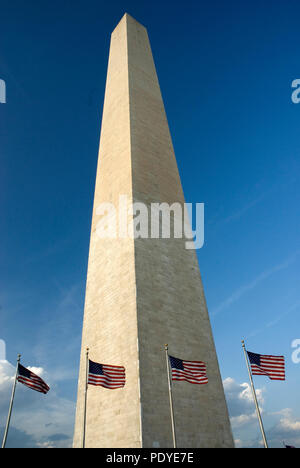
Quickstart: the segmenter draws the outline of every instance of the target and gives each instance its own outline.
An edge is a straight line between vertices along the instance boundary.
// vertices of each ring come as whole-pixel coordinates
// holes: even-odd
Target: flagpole
[[[5,430],[2,444],[2,448],[5,448],[7,437],[9,427],[10,423],[11,416],[14,399],[16,385],[18,372],[18,368],[21,356],[22,355],[18,354],[17,361],[17,363],[15,377],[12,391],[10,405],[7,420],[6,426]]]
[[[257,399],[256,392],[254,386],[251,369],[250,368],[249,361],[247,356],[247,352],[245,346],[244,340],[242,340],[242,345],[244,353],[248,371],[253,397],[255,404],[257,414],[261,431],[265,448],[268,448],[268,445],[265,433],[261,416]]]
[[[85,386],[84,405],[84,409],[83,428],[83,433],[82,444],[82,448],[85,448],[85,443],[86,423],[86,417],[87,397],[88,382],[89,366],[89,349],[87,346],[86,351],[86,375]]]
[[[167,371],[168,378],[169,396],[170,403],[171,417],[172,430],[173,442],[173,447],[176,448],[177,446],[176,440],[175,423],[174,417],[173,406],[172,390],[170,376],[169,358],[168,351],[168,344],[165,344],[166,357]]]

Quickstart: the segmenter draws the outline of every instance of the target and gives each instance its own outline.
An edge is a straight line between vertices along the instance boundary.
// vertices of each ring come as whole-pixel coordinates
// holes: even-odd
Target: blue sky
[[[47,429],[39,434],[25,425],[26,411],[14,412],[9,445],[69,446],[74,413],[92,206],[110,34],[126,11],[147,27],[164,101],[186,200],[192,203],[205,203],[205,244],[198,254],[203,281],[237,446],[259,446],[260,436],[247,383],[248,378],[241,347],[242,337],[250,351],[268,354],[284,354],[286,358],[287,382],[272,382],[256,376],[255,381],[271,446],[282,446],[282,440],[300,445],[300,411],[298,394],[300,366],[292,362],[292,341],[300,337],[299,317],[300,307],[299,276],[300,254],[299,227],[299,188],[300,152],[299,137],[300,105],[291,102],[292,81],[300,78],[299,55],[299,1],[185,1],[144,2],[132,1],[14,1],[1,5],[0,58],[0,78],[6,82],[6,104],[0,104],[0,215],[0,338],[6,342],[8,362],[14,365],[18,351],[23,354],[23,365],[39,367],[51,385],[53,395],[46,405],[39,394],[35,402],[25,389],[17,389],[17,397],[29,408],[32,403]],[[3,397],[0,407],[0,438],[6,415],[12,367],[6,362],[0,369],[0,391]],[[66,427],[57,415],[63,411],[70,422]]]

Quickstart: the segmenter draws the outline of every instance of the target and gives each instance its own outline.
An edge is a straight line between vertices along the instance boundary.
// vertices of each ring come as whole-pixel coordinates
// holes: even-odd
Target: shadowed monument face
[[[124,388],[111,390],[100,387],[87,387],[85,447],[173,447],[164,343],[168,343],[170,354],[182,359],[204,361],[207,369],[208,385],[193,385],[186,382],[173,382],[174,413],[178,447],[233,447],[233,442],[226,404],[195,250],[186,248],[186,238],[137,238],[133,236],[102,238],[96,234],[101,218],[98,207],[106,203],[118,206],[120,198],[126,196],[129,204],[140,203],[149,208],[154,203],[179,204],[182,208],[185,202],[147,32],[143,26],[126,14],[112,33],[104,103],[90,243],[76,415],[73,447],[82,447],[85,400],[86,364],[85,349],[89,347],[89,357],[94,362],[126,367],[126,383]],[[134,226],[133,214],[129,209],[128,216]]]

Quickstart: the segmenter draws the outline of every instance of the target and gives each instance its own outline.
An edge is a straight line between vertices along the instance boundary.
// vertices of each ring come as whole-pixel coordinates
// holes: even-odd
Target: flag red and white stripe
[[[253,375],[263,375],[268,376],[272,380],[285,380],[285,361],[284,356],[264,355],[253,353],[247,351],[249,359],[251,366],[251,370]]]
[[[45,383],[43,379],[28,369],[23,366],[19,363],[18,366],[18,373],[17,378],[18,382],[19,382],[32,389],[41,393],[45,394],[50,390],[49,386]]]
[[[122,366],[118,366],[102,364],[96,363],[90,360],[89,361],[88,384],[97,386],[101,386],[108,389],[115,389],[124,387],[125,383],[125,368]]]
[[[186,381],[193,384],[208,384],[208,379],[206,373],[206,364],[201,361],[191,361],[183,360],[170,356],[169,355],[170,360],[172,375],[172,380],[181,381]]]

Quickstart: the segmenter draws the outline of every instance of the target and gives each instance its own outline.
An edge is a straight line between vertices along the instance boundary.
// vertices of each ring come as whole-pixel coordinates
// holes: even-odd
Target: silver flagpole
[[[17,362],[15,377],[12,391],[10,405],[7,420],[6,426],[5,430],[2,444],[2,448],[5,448],[7,437],[9,427],[11,416],[14,399],[16,385],[18,372],[18,366],[20,361],[21,355],[19,354],[18,353]]]
[[[175,423],[174,417],[173,406],[172,390],[170,376],[170,368],[168,350],[168,344],[165,344],[166,357],[167,371],[168,378],[169,396],[170,403],[171,417],[172,430],[173,442],[173,447],[176,448],[177,446],[176,440]]]
[[[86,417],[87,397],[88,382],[89,366],[89,348],[86,348],[86,377],[85,386],[84,405],[84,409],[83,428],[82,447],[83,448],[85,448],[85,443],[86,423]]]
[[[265,448],[268,448],[268,445],[265,433],[261,416],[258,403],[256,394],[253,381],[251,369],[249,363],[247,352],[245,346],[244,340],[242,340],[242,345],[248,370],[251,386],[253,397],[255,404],[257,414],[261,431]]]

